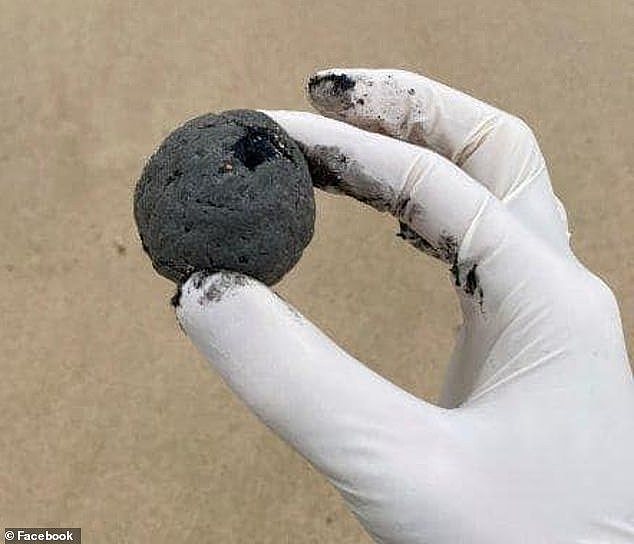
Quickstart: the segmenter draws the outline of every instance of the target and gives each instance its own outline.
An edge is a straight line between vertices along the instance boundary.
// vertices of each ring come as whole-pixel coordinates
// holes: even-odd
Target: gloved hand
[[[266,112],[300,142],[309,160],[315,184],[323,189],[344,193],[395,215],[401,223],[402,236],[426,252],[446,261],[453,275],[464,316],[440,408],[408,394],[356,361],[261,283],[234,273],[194,274],[183,287],[176,313],[183,329],[240,398],[268,425],[326,476],[376,542],[399,544],[443,543],[634,543],[634,386],[625,348],[617,304],[609,288],[577,260],[569,248],[566,215],[551,187],[545,163],[531,130],[519,119],[427,78],[401,71],[335,70],[318,73],[309,80],[309,95],[316,108],[328,118],[302,112]]]

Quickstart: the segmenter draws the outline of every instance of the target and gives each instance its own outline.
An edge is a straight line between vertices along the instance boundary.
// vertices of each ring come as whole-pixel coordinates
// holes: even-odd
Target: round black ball
[[[228,270],[244,273],[269,285],[276,283],[296,264],[313,235],[315,216],[314,192],[307,164],[298,146],[281,127],[265,114],[249,110],[235,110],[216,114],[206,114],[191,120],[172,132],[148,161],[137,184],[134,199],[134,214],[142,243],[156,270],[164,277],[181,284],[194,272]]]

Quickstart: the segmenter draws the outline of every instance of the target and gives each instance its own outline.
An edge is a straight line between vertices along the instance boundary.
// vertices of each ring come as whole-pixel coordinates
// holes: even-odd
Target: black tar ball
[[[313,235],[315,212],[313,187],[305,158],[297,145],[280,126],[264,114],[249,110],[235,110],[216,114],[207,114],[191,120],[171,133],[147,162],[136,188],[134,199],[134,214],[143,246],[159,274],[181,284],[195,271],[231,270],[243,273],[270,285],[280,280],[297,262]]]

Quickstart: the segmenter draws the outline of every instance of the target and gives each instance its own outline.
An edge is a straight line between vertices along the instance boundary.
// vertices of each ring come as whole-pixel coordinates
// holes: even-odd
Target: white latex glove
[[[576,259],[569,248],[565,212],[552,191],[545,163],[531,130],[521,120],[427,78],[400,71],[336,70],[317,73],[309,82],[310,99],[319,111],[340,121],[302,112],[267,112],[305,147],[316,186],[348,194],[394,215],[402,222],[403,236],[422,249],[447,261],[454,275],[464,317],[443,396],[443,407],[434,406],[401,390],[356,361],[264,285],[236,273],[195,274],[183,287],[177,314],[183,329],[240,398],[272,429],[295,448],[329,479],[376,542],[400,544],[443,543],[634,543],[634,389],[617,306],[611,291]]]

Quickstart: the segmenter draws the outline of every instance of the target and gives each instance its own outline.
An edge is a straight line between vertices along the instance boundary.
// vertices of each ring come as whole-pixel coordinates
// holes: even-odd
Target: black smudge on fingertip
[[[171,299],[171,304],[174,308],[178,309],[181,305],[185,284],[190,284],[186,289],[189,295],[192,290],[199,291],[198,304],[202,306],[208,303],[214,303],[220,301],[229,292],[238,287],[247,285],[249,277],[241,273],[230,271],[208,271],[200,271],[193,273],[185,283],[178,283],[176,292]]]
[[[320,145],[310,146],[297,142],[306,159],[314,186],[327,192],[348,195],[365,204],[369,205],[379,211],[392,211],[394,207],[395,197],[393,190],[385,183],[367,173],[359,162],[348,156],[338,146],[326,146]]]
[[[299,146],[306,159],[313,184],[316,187],[325,190],[333,190],[333,192],[342,192],[337,190],[342,183],[343,177],[347,168],[348,157],[335,146],[324,146],[320,145],[310,146],[304,144],[298,141]]]
[[[197,289],[202,289],[202,293],[198,304],[203,305],[207,303],[215,303],[220,301],[230,292],[239,287],[246,286],[249,280],[248,276],[237,272],[229,271],[222,271],[213,273],[200,273],[196,279],[199,283],[198,285],[194,284]],[[206,279],[213,274],[214,278],[209,281]]]
[[[310,99],[324,109],[333,112],[339,112],[348,109],[353,106],[353,101],[351,95],[356,85],[356,81],[346,74],[327,73],[329,74],[316,74],[309,78],[307,88]]]

